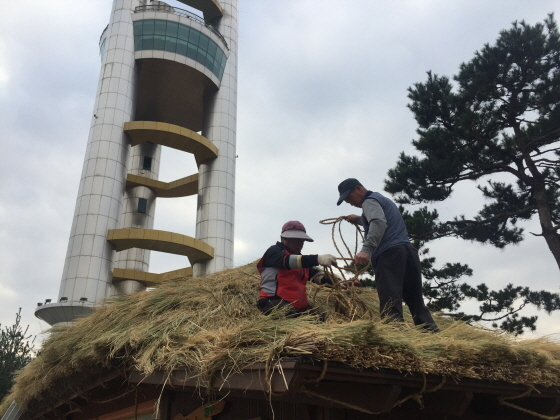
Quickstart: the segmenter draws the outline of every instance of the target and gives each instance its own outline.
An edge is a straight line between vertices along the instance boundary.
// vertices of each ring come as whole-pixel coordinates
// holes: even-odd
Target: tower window
[[[102,60],[103,58],[103,57],[105,50],[106,39],[105,38],[101,44],[100,49],[100,56]]]
[[[152,166],[152,158],[150,157],[144,156],[143,161],[143,165],[142,169],[145,170],[151,170]]]
[[[139,214],[140,213],[146,214],[147,212],[147,199],[143,198],[139,198],[138,201],[138,206],[137,210]]]
[[[225,51],[227,47],[225,40],[219,33],[215,32],[223,40],[219,45],[206,35],[195,29],[185,25],[169,21],[156,19],[134,21],[135,51],[150,50],[157,50],[166,51],[182,55],[192,59],[200,63],[213,73],[220,81],[223,75],[227,58]],[[223,43],[224,49],[219,47]]]

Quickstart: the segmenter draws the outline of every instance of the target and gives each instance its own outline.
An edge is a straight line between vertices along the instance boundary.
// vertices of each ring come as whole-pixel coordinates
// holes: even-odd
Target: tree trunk
[[[544,187],[539,187],[534,189],[536,203],[543,236],[546,241],[548,246],[556,261],[560,270],[560,235],[558,231],[554,230],[551,216],[550,207]]]
[[[543,236],[551,252],[554,257],[560,270],[560,234],[555,229],[552,221],[550,204],[547,196],[545,180],[528,152],[523,152],[523,158],[533,178],[528,183],[531,187],[537,208]]]

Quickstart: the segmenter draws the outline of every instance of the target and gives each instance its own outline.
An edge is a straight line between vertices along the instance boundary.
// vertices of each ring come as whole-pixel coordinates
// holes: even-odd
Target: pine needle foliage
[[[543,238],[560,269],[560,33],[553,14],[549,14],[542,23],[529,24],[524,21],[514,22],[510,28],[502,31],[495,43],[484,45],[471,60],[460,65],[458,73],[451,78],[428,71],[426,81],[409,87],[410,108],[418,124],[418,138],[412,142],[418,156],[401,153],[395,167],[388,172],[385,188],[401,204],[429,204],[458,198],[452,195],[458,184],[465,185],[474,181],[485,202],[475,216],[459,215],[448,221],[440,221],[438,213],[425,207],[413,213],[415,229],[409,230],[413,237],[427,241],[445,237],[455,237],[492,245],[499,248],[520,243],[525,235],[520,223],[537,217],[542,231],[534,234]]]
[[[21,307],[16,314],[16,320],[13,325],[2,327],[0,323],[0,400],[8,393],[13,384],[15,372],[21,369],[31,361],[35,353],[33,342],[34,338],[27,334],[29,326],[24,329],[21,325]]]
[[[318,313],[293,319],[286,319],[281,311],[265,316],[255,306],[259,282],[255,263],[247,265],[201,278],[185,278],[168,282],[152,290],[117,298],[70,326],[54,329],[44,344],[40,355],[19,374],[10,394],[0,407],[1,414],[14,399],[31,417],[78,394],[92,384],[115,372],[125,375],[134,370],[148,375],[157,371],[170,372],[180,370],[197,380],[201,390],[207,388],[214,375],[227,376],[257,362],[263,362],[272,367],[284,357],[302,356],[319,361],[341,362],[356,368],[388,368],[406,372],[444,375],[459,380],[463,377],[560,387],[560,344],[550,339],[527,340],[519,341],[507,334],[470,326],[463,322],[435,317],[442,331],[438,334],[427,333],[413,325],[409,318],[405,323],[385,323],[380,318],[376,291],[351,287],[343,290],[310,284],[308,290],[310,298]]]

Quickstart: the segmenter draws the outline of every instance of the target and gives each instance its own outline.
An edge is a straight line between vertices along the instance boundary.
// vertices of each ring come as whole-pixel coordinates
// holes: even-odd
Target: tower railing
[[[109,27],[109,26],[108,24],[102,32],[100,37],[99,42],[101,45],[101,41],[103,37],[103,36]]]
[[[158,5],[149,5],[137,6],[134,11],[134,13],[146,12],[151,11],[170,12],[177,15],[191,19],[205,26],[211,31],[221,40],[228,51],[229,51],[228,45],[224,37],[211,25],[201,17],[193,13],[186,10],[174,7],[164,4],[160,4]]]

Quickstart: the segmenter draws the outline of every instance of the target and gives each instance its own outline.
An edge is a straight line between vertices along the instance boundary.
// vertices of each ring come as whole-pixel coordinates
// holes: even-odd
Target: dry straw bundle
[[[407,322],[403,324],[386,324],[379,319],[377,298],[375,290],[350,287],[346,290],[309,284],[308,294],[318,313],[289,320],[280,312],[267,316],[260,313],[255,306],[259,280],[256,263],[201,278],[185,278],[168,282],[153,290],[118,298],[69,327],[57,329],[44,344],[41,355],[18,374],[15,386],[0,408],[2,413],[14,399],[25,411],[37,413],[57,401],[62,401],[78,394],[86,386],[114,372],[129,372],[134,369],[146,374],[158,371],[184,370],[197,379],[202,390],[215,374],[225,375],[238,371],[255,362],[265,362],[272,368],[282,358],[290,356],[306,356],[315,360],[341,362],[358,368],[386,368],[422,373],[438,374],[457,379],[463,377],[552,386],[560,386],[560,344],[548,339],[518,341],[507,335],[470,326],[464,323],[436,317],[442,332],[438,334],[427,333]]]

